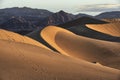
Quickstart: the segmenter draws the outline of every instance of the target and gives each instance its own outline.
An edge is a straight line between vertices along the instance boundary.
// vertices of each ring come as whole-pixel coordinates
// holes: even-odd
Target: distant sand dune
[[[116,42],[120,42],[120,37],[109,35],[111,34],[108,34],[98,31],[91,29],[86,26],[86,24],[100,25],[104,24],[103,25],[105,24],[112,23],[116,24],[114,23],[119,24],[120,24],[120,19],[109,19],[99,20],[94,18],[88,17],[81,17],[81,18],[73,20],[69,22],[68,22],[58,25],[59,26],[68,30],[78,35],[87,37],[101,40],[109,41]],[[35,38],[31,36],[29,36],[32,38]],[[115,31],[114,31],[115,33],[117,32]]]
[[[0,39],[5,40],[13,41],[18,42],[30,44],[35,45],[41,47],[43,47],[50,50],[50,49],[45,46],[42,44],[28,37],[20,35],[16,33],[8,31],[1,29],[0,30]]]
[[[6,41],[0,40],[0,76],[0,80],[120,80],[120,70],[115,69],[102,66],[91,63],[81,60],[67,57],[59,54],[54,54],[56,53],[47,49],[22,43]]]
[[[108,34],[114,36],[120,37],[120,26],[119,28],[120,24],[120,20],[119,22],[113,22],[106,24],[88,24],[87,27],[100,32]]]
[[[53,26],[50,26],[46,27],[46,28],[42,30],[41,35],[43,38],[44,39],[57,50],[61,53],[66,55],[82,59],[92,62],[97,62],[104,65],[112,67],[119,69],[120,69],[120,43],[109,42],[100,40],[92,39],[76,35],[69,31],[58,27]]]
[[[101,19],[104,21],[117,23],[120,23],[120,18],[113,18],[109,19]]]

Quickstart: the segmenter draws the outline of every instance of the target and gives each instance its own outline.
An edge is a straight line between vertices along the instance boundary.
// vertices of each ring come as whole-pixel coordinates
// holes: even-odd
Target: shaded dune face
[[[98,62],[106,66],[114,67],[115,68],[120,69],[120,44],[118,43],[103,41],[87,38],[80,36],[76,35],[71,32],[61,28],[53,26],[50,26],[46,27],[46,28],[42,30],[41,35],[46,41],[47,42],[51,45],[62,54],[73,57],[86,60],[92,62]]]
[[[51,50],[42,44],[32,39],[25,36],[20,35],[16,33],[8,31],[1,29],[0,30],[0,39],[3,40],[13,41],[23,43],[34,45],[45,48]]]
[[[87,27],[100,32],[114,36],[119,37],[120,37],[120,26],[119,28],[120,22],[110,22],[112,23],[104,24],[88,24]]]
[[[120,78],[120,70],[109,68],[104,66],[96,65],[95,64],[84,61],[78,59],[70,58],[66,56],[61,55],[46,49],[35,46],[32,45],[15,42],[12,42],[0,40],[0,45],[1,43],[0,50],[0,80],[81,80],[119,80]]]
[[[50,45],[41,37],[40,33],[42,29],[38,30],[36,30],[26,35],[27,36],[41,43],[49,48],[54,51],[58,51],[54,49],[56,48],[54,48]]]
[[[112,36],[111,35],[100,32],[99,32],[95,30],[91,29],[84,25],[78,25],[80,26],[76,26],[66,29],[78,35],[91,38],[96,39],[107,41],[116,42],[120,42],[120,37]]]

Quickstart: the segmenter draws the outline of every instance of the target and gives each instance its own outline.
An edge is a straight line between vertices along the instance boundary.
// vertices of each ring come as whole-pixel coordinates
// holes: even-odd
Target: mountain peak
[[[73,14],[65,12],[66,11],[61,10],[55,14],[67,15],[68,14],[73,15]]]
[[[47,16],[46,23],[48,25],[56,25],[64,23],[68,21],[70,21],[74,19],[74,15],[66,12],[62,10],[60,10],[60,11],[53,14],[48,17]]]
[[[67,13],[65,11],[61,10],[57,13]]]

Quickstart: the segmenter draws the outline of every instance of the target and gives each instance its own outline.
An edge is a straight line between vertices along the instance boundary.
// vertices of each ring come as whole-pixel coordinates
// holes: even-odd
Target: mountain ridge
[[[23,23],[26,19],[26,25],[29,25],[27,26],[24,25],[28,30],[33,31],[34,31],[34,29],[44,28],[46,26],[53,25],[57,25],[64,24],[64,23],[78,19],[82,17],[90,17],[100,19],[104,19],[103,17],[105,16],[106,19],[106,15],[107,13],[108,15],[108,16],[107,19],[110,16],[110,18],[111,20],[111,18],[110,14],[111,15],[118,14],[115,17],[120,15],[120,13],[118,10],[117,13],[115,12],[117,11],[111,12],[106,12],[102,14],[96,16],[92,16],[87,14],[79,13],[75,15],[76,14],[69,13],[62,10],[58,11],[60,12],[54,12],[56,13],[43,9],[34,9],[26,7],[21,8],[17,7],[15,7],[13,8],[0,9],[0,23],[1,27],[0,27],[1,29],[5,29],[7,25],[7,27],[7,31],[8,30],[12,31],[11,29],[14,27],[16,27],[16,30],[18,29],[18,30],[22,29],[20,28],[24,26],[22,25],[23,26],[12,25],[12,27],[9,27],[8,26],[10,26],[9,23],[13,24],[12,23],[16,22],[17,21],[12,21],[10,22],[11,18],[15,17],[15,19],[16,17],[19,21],[22,17]],[[25,33],[26,30],[22,30],[19,32],[18,33],[22,34],[26,34],[30,32]],[[31,26],[31,27],[29,26],[30,24]],[[14,31],[14,32],[18,32],[16,31]],[[113,16],[112,18],[114,18]]]

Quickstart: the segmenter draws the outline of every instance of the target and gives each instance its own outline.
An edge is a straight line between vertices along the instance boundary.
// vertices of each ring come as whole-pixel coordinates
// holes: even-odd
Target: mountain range
[[[0,28],[8,30],[22,34],[23,34],[23,35],[33,31],[36,29],[40,29],[46,26],[51,25],[57,25],[65,23],[71,21],[78,19],[85,16],[86,17],[88,17],[100,19],[109,18],[107,19],[112,18],[120,18],[120,11],[108,12],[102,13],[96,16],[92,16],[87,14],[84,14],[80,13],[75,15],[70,13],[68,13],[62,10],[58,12],[55,13],[47,10],[41,9],[34,9],[26,7],[21,8],[15,7],[13,8],[0,9]]]

